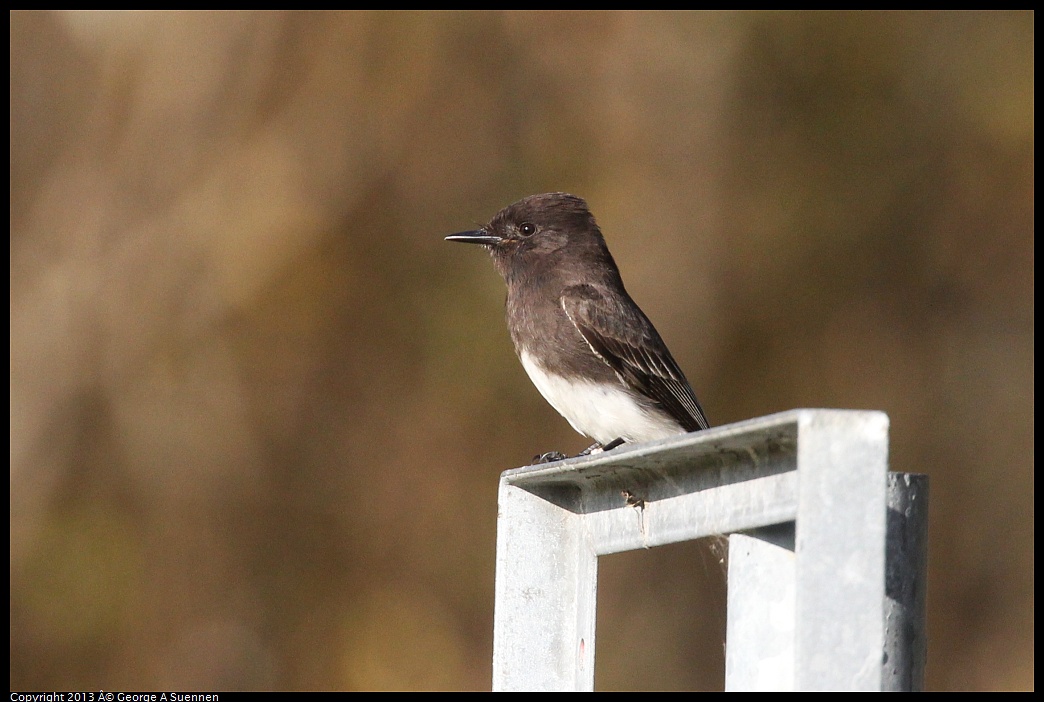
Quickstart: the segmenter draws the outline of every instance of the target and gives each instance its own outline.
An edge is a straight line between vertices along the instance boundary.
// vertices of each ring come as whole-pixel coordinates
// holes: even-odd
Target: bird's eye
[[[526,237],[530,236],[535,233],[537,228],[534,224],[527,222],[523,222],[519,227],[519,231],[522,235]]]

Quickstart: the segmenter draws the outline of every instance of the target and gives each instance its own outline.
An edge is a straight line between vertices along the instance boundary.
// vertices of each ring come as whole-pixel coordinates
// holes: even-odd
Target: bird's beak
[[[462,232],[445,237],[445,241],[450,241],[488,245],[495,245],[502,242],[502,238],[498,236],[489,234],[482,230],[469,231]]]

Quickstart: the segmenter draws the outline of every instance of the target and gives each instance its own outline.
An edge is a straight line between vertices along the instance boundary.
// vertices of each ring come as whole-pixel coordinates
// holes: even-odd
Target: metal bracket
[[[920,564],[898,566],[900,580],[920,582],[920,613],[916,613],[916,592],[911,605],[889,610],[886,594],[886,539],[899,522],[888,518],[888,417],[879,411],[796,410],[646,444],[627,445],[606,453],[503,472],[500,485],[496,569],[493,686],[495,690],[592,690],[594,673],[597,556],[715,535],[731,533],[725,689],[878,690],[889,687],[887,659],[920,662],[920,672],[907,670],[891,675],[915,690],[923,670],[923,547],[913,558]],[[920,616],[920,639],[903,634],[891,655],[886,647],[886,617],[889,612],[906,624]],[[926,503],[926,478],[911,476],[916,494],[902,492],[905,503]],[[780,630],[765,638],[765,617],[772,614]],[[923,534],[923,509],[914,521]]]

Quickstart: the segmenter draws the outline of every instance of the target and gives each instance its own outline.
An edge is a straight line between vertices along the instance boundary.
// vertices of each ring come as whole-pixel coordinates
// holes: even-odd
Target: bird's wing
[[[588,284],[567,286],[559,300],[562,308],[593,351],[620,376],[623,381],[655,401],[687,431],[709,428],[709,423],[687,380],[648,318],[629,298],[615,295],[605,288]]]

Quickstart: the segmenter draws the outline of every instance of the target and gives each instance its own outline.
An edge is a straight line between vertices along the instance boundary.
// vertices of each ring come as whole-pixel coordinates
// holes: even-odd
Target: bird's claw
[[[613,449],[625,443],[624,438],[617,438],[604,445],[596,443],[580,452],[576,457],[582,457],[599,453]],[[533,457],[533,465],[548,463],[566,459],[566,455],[557,451],[551,451]]]

